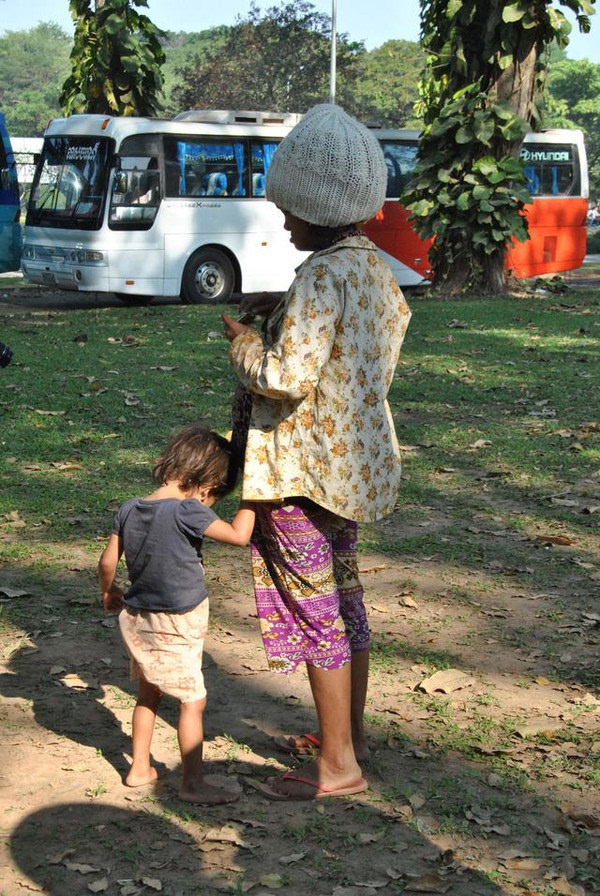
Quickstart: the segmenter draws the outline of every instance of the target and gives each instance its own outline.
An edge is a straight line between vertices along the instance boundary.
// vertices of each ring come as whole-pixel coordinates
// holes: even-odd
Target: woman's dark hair
[[[221,498],[235,487],[236,470],[232,460],[231,445],[226,439],[214,432],[192,424],[173,436],[153,467],[152,474],[155,481],[160,485],[169,480],[177,480],[182,490],[187,491],[201,487],[207,487],[215,497]]]
[[[343,225],[338,227],[329,227],[313,224],[309,224],[311,234],[314,238],[315,251],[327,249],[336,243],[351,236],[364,235],[360,229],[358,224]]]

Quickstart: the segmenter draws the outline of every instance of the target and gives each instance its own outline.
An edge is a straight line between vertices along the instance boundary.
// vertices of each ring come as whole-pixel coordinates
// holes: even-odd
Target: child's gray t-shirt
[[[203,533],[218,517],[212,510],[196,499],[180,499],[170,498],[153,501],[136,498],[124,503],[115,516],[113,531],[122,541],[131,586],[123,598],[129,607],[155,612],[183,612],[194,608],[207,597],[201,551]]]

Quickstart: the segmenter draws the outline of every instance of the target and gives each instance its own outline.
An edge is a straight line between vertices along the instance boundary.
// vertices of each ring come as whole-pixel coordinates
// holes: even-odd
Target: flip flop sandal
[[[301,756],[308,755],[314,755],[320,748],[321,744],[319,738],[311,734],[303,734],[299,736],[282,736],[275,739],[276,745],[283,751],[291,755]]]
[[[276,801],[310,801],[317,799],[339,797],[362,793],[368,789],[368,783],[362,778],[350,785],[336,788],[327,787],[314,778],[298,775],[292,772],[288,772],[281,777],[270,778],[260,784],[257,789],[270,799]],[[313,788],[313,793],[308,795],[290,795],[274,789],[272,785],[281,781],[294,781]]]

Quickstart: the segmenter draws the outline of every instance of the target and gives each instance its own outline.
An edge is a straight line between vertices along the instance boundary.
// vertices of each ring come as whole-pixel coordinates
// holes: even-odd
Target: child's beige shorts
[[[196,608],[184,613],[151,612],[125,607],[119,615],[119,625],[124,642],[131,658],[130,674],[132,680],[144,679],[162,692],[185,703],[201,700],[207,695],[202,671],[202,657],[209,616],[209,601],[207,597]]]

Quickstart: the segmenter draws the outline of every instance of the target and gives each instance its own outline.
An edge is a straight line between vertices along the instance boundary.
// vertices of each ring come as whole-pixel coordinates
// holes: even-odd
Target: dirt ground
[[[400,893],[447,893],[451,896],[498,896],[508,894],[583,896],[600,893],[600,697],[596,689],[600,618],[594,610],[599,592],[598,549],[530,540],[531,566],[552,561],[559,573],[554,587],[541,594],[527,570],[503,569],[493,557],[498,539],[517,537],[499,527],[492,531],[476,520],[464,520],[464,538],[477,538],[485,547],[480,566],[466,569],[432,556],[421,561],[373,554],[360,555],[373,636],[377,642],[367,708],[372,759],[363,768],[371,789],[358,797],[303,803],[269,802],[256,788],[256,782],[300,763],[276,749],[275,735],[314,731],[315,719],[305,674],[278,676],[268,672],[257,629],[247,553],[210,543],[205,551],[213,618],[204,661],[209,700],[206,721],[206,758],[211,772],[240,794],[239,802],[214,809],[184,804],[178,799],[179,769],[174,703],[164,704],[155,736],[154,756],[169,767],[166,777],[153,786],[134,790],[124,787],[134,693],[115,621],[100,610],[93,555],[71,549],[64,553],[64,574],[40,587],[23,568],[0,566],[0,603],[25,602],[35,627],[19,636],[0,635],[0,823],[2,827],[1,896],[40,892],[59,896],[165,894],[176,896],[230,892],[264,896],[278,890],[290,896],[369,896]],[[442,506],[430,508],[425,518],[384,522],[388,539],[447,523]],[[432,680],[430,663],[451,666],[441,679]],[[0,540],[18,539],[18,532],[3,526]],[[15,293],[11,303],[22,308],[22,293]]]
[[[374,634],[403,644],[403,652],[378,658],[372,677],[368,706],[372,759],[364,768],[371,789],[361,797],[305,804],[268,802],[252,783],[296,764],[274,746],[273,735],[314,730],[314,717],[305,675],[277,676],[267,671],[257,631],[248,566],[236,551],[212,544],[207,551],[213,621],[205,661],[208,696],[206,757],[211,771],[240,793],[239,803],[209,809],[182,803],[177,797],[179,778],[174,705],[166,704],[155,737],[155,757],[169,765],[169,774],[155,786],[131,791],[120,783],[127,761],[133,693],[114,618],[101,613],[89,556],[68,555],[64,580],[48,584],[48,591],[4,600],[27,600],[38,627],[16,641],[2,639],[0,809],[5,855],[0,874],[0,892],[8,896],[29,892],[74,896],[95,892],[127,896],[139,893],[191,894],[221,892],[265,894],[277,889],[299,896],[310,887],[315,894],[448,893],[457,896],[511,893],[600,893],[600,820],[598,791],[578,779],[578,760],[589,750],[596,750],[600,700],[579,683],[547,679],[553,657],[544,657],[545,623],[540,624],[554,595],[538,595],[510,587],[491,589],[479,606],[457,606],[451,594],[468,588],[470,575],[432,561],[416,565],[368,555],[360,559]],[[428,682],[427,666],[410,658],[423,647],[452,655],[457,678],[431,698],[418,689]],[[598,625],[584,623],[579,613],[570,630],[579,669],[597,662]],[[481,723],[480,750],[438,749],[438,735],[448,726],[469,730]],[[0,587],[26,590],[27,574],[2,570]],[[504,626],[529,633],[519,648],[501,644]],[[487,719],[506,722],[507,740],[486,736]],[[566,585],[576,595],[584,579],[575,572]],[[566,724],[577,736],[570,741],[556,739]]]

